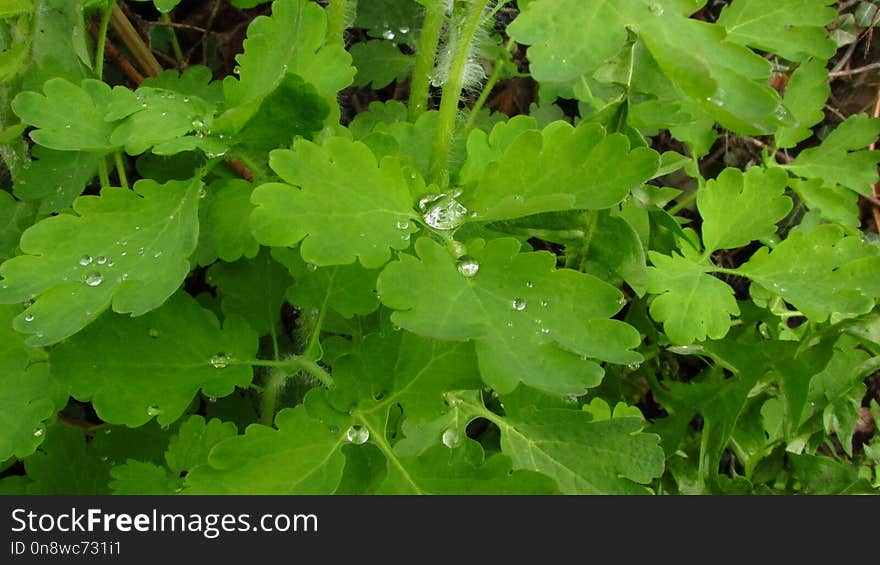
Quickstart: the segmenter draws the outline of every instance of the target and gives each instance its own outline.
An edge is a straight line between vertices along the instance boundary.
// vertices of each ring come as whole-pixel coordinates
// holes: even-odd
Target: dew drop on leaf
[[[359,425],[353,425],[346,431],[346,438],[348,442],[359,445],[365,443],[369,439],[370,435],[369,429]]]
[[[459,446],[461,439],[460,434],[456,429],[450,428],[444,431],[441,437],[442,444],[451,450]]]
[[[32,322],[35,318],[35,316],[31,314],[27,314],[26,316],[25,314],[24,320],[27,322]]]
[[[424,220],[432,228],[445,231],[454,229],[460,226],[464,221],[468,212],[466,208],[455,199],[451,199],[444,202],[434,205],[425,213]]]
[[[107,264],[108,260],[105,256],[98,256],[95,260],[98,265],[102,265]]]
[[[395,38],[395,34],[392,30],[388,29],[388,30],[383,31],[382,36],[384,39],[388,40],[392,40]]]
[[[651,5],[649,9],[652,14],[659,17],[663,15],[664,13],[664,9],[662,5],[658,3],[656,3]]]
[[[147,412],[148,416],[155,416],[161,413],[161,410],[155,405],[151,405],[147,408]]]
[[[230,357],[226,354],[221,352],[216,354],[210,359],[210,363],[214,368],[221,369],[225,368],[229,365]]]
[[[543,299],[540,301],[540,305],[545,308],[549,306],[549,301],[545,299]]]
[[[34,429],[33,434],[34,437],[42,437],[44,434],[44,429],[40,427]]]
[[[98,272],[90,272],[85,278],[84,283],[91,287],[96,287],[100,285],[103,281],[103,275]]]
[[[514,300],[513,299],[512,305],[513,309],[517,311],[522,311],[526,309],[527,305],[526,301],[522,299],[518,298]]]
[[[474,277],[478,272],[480,268],[479,264],[476,260],[468,258],[461,260],[458,264],[458,270],[461,275],[468,278]]]
[[[399,220],[396,225],[397,229],[404,230],[408,229],[410,227],[410,223],[408,220],[404,219],[405,220]]]
[[[79,260],[79,264],[82,266],[86,266],[90,265],[93,261],[93,260],[92,256],[88,255],[83,255]]]
[[[532,281],[528,281],[525,283],[527,288],[532,288],[534,287],[534,283]]]

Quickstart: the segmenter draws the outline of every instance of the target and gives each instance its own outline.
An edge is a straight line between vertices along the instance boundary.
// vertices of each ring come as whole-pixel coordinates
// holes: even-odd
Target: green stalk
[[[434,66],[437,48],[445,19],[445,4],[440,0],[434,0],[427,8],[416,51],[416,58],[410,90],[409,105],[409,118],[413,123],[426,111],[430,88],[430,81]]]
[[[456,9],[464,11],[460,29],[454,42],[455,52],[449,70],[449,75],[443,89],[437,129],[433,150],[430,177],[431,181],[445,187],[448,182],[448,162],[449,152],[454,133],[460,98],[463,90],[464,73],[473,39],[483,19],[488,0],[472,0],[462,4],[457,4]]]
[[[120,186],[126,189],[129,189],[129,186],[122,157],[122,152],[117,150],[114,155],[115,164],[120,184]]]
[[[335,44],[345,46],[344,33],[347,26],[346,21],[348,0],[331,0],[327,9],[327,20],[326,43],[328,45]]]
[[[184,56],[176,33],[173,27],[168,26],[171,36],[171,44],[177,62],[179,66],[184,60]],[[161,21],[167,23],[171,23],[171,19],[169,13],[161,13]]]
[[[262,425],[272,426],[274,422],[274,418],[276,413],[278,397],[281,390],[288,379],[288,375],[282,371],[272,371],[268,381],[263,391],[261,401],[261,412],[260,416]]]
[[[102,191],[110,187],[111,186],[107,164],[104,156],[100,156],[102,157],[98,161],[98,173]]]
[[[102,14],[97,39],[95,61],[95,74],[98,79],[102,81],[103,75],[104,59],[107,35],[110,19],[116,0],[109,0],[109,1]]]
[[[331,375],[314,361],[301,356],[297,356],[290,359],[274,361],[270,360],[255,360],[257,359],[235,361],[231,364],[257,366],[286,368],[294,370],[302,370],[310,374],[328,388],[334,386],[335,382]]]

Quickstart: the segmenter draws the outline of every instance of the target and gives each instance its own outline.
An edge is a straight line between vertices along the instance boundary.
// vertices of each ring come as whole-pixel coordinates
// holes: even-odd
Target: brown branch
[[[110,24],[114,31],[120,38],[128,49],[132,54],[136,62],[146,75],[153,77],[157,76],[163,69],[153,54],[151,50],[144,42],[128,18],[117,3],[112,8]]]
[[[229,158],[225,161],[230,167],[245,179],[250,182],[252,182],[254,177],[252,171],[243,163],[239,160],[234,158]]]
[[[880,62],[879,62],[852,69],[830,72],[828,76],[831,79],[849,76],[857,74],[874,70],[880,69]]]
[[[134,83],[139,86],[145,79],[145,78],[111,42],[107,41],[105,48],[108,55],[115,59],[117,64],[123,73]]]

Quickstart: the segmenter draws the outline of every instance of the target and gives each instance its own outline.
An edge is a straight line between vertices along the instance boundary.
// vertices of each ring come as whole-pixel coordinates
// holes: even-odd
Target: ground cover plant
[[[274,0],[0,0],[0,151],[4,162],[0,212],[0,493],[82,494],[315,493],[810,494],[877,493],[880,486],[880,316],[879,163],[876,1],[765,0]]]

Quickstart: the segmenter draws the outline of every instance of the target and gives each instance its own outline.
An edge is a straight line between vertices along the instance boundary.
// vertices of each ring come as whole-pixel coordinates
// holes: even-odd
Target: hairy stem
[[[115,0],[110,0],[108,3],[101,16],[96,46],[95,63],[95,74],[98,79],[102,81],[103,75],[104,60],[108,29],[111,15],[115,6]]]
[[[276,412],[279,393],[287,381],[289,375],[283,371],[276,370],[270,372],[269,378],[263,390],[261,401],[261,411],[260,418],[263,425],[269,426],[273,425]]]
[[[462,11],[464,16],[460,18],[461,24],[457,31],[453,43],[455,51],[452,59],[446,84],[444,85],[435,140],[433,149],[430,179],[444,187],[448,184],[448,160],[451,143],[453,138],[458,109],[464,83],[464,75],[473,39],[483,19],[488,0],[473,0],[456,6],[457,11]]]
[[[479,113],[485,104],[498,81],[499,81],[504,70],[504,57],[500,57],[494,61],[493,70],[486,83],[479,97],[471,109],[465,128],[466,131],[472,128]],[[509,51],[515,43],[511,37],[504,48]]]
[[[331,0],[327,9],[327,20],[328,22],[326,36],[326,43],[329,45],[333,44],[345,46],[344,35],[346,27],[348,0]]]
[[[313,360],[300,356],[295,356],[288,359],[275,361],[271,360],[259,360],[255,359],[234,361],[233,364],[269,367],[287,368],[294,370],[302,370],[310,374],[328,388],[334,386],[335,382],[330,374]]]
[[[436,52],[445,18],[445,3],[439,0],[435,0],[427,8],[417,47],[416,58],[410,90],[409,105],[409,120],[414,122],[426,111],[429,94],[431,75],[433,71]]]

